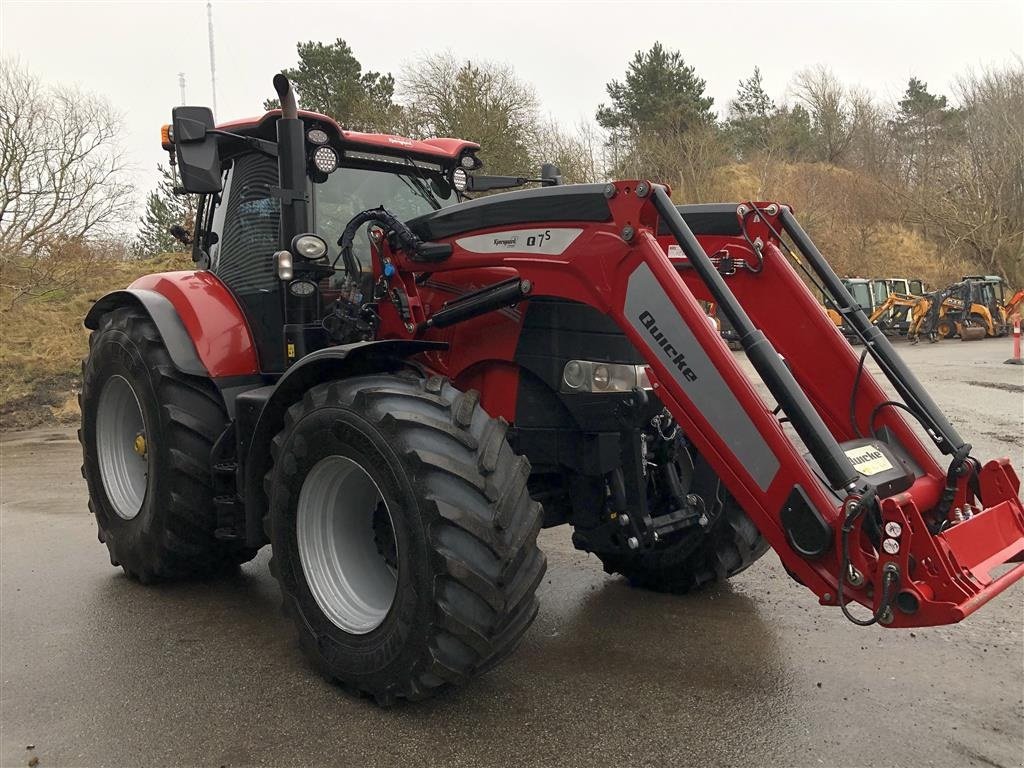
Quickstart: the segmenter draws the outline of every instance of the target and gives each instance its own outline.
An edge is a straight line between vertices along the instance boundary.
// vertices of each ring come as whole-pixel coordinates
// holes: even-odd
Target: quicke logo
[[[689,381],[696,381],[698,377],[686,363],[684,353],[678,352],[665,336],[658,326],[655,318],[650,312],[645,310],[639,315],[639,319],[663,351],[668,359],[682,373],[683,377]]]
[[[885,458],[883,453],[877,449],[867,449],[862,453],[852,457],[850,457],[852,464],[856,467],[863,464]]]

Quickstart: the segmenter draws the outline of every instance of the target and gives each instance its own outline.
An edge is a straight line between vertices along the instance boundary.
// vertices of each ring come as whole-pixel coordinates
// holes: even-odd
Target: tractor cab
[[[898,293],[906,295],[911,293],[908,279],[904,278],[888,278],[886,281],[889,287],[891,293]]]
[[[872,294],[873,306],[876,308],[882,305],[893,291],[890,281],[885,279],[874,279],[870,281]]]
[[[995,304],[1002,306],[1005,301],[1005,283],[1001,277],[993,275],[976,275],[972,276],[965,276],[961,279],[965,282],[969,282],[977,286],[977,301],[987,306]]]
[[[294,189],[282,190],[278,181],[281,163],[276,148],[277,125],[283,113],[276,109],[259,118],[222,124],[216,127],[220,188],[201,195],[192,246],[192,260],[215,275],[229,288],[243,310],[253,332],[262,372],[279,373],[301,353],[328,345],[327,331],[307,327],[322,321],[326,304],[346,288],[366,291],[372,278],[369,240],[364,225],[353,243],[354,275],[346,272],[329,250],[352,217],[360,211],[385,205],[402,218],[412,218],[456,203],[463,199],[456,176],[482,165],[476,155],[480,145],[456,139],[412,140],[404,137],[347,131],[326,115],[300,111],[293,131],[301,166],[287,169],[295,176]],[[274,261],[283,243],[303,234],[313,234],[305,246],[314,250]],[[282,220],[282,204],[302,212]],[[282,234],[282,223],[297,219],[292,232]],[[353,286],[345,286],[343,275],[353,278]]]

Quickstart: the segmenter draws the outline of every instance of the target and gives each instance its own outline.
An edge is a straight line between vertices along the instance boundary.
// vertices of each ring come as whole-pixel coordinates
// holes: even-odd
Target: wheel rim
[[[334,455],[320,460],[307,475],[300,490],[297,512],[297,540],[299,555],[306,581],[320,609],[335,626],[352,634],[367,634],[382,624],[393,604],[397,586],[397,548],[393,531],[393,518],[374,479],[356,462],[346,457]]]
[[[126,520],[134,519],[141,509],[147,491],[149,445],[142,412],[138,398],[130,384],[124,377],[116,375],[110,377],[104,385],[98,403],[96,423],[96,437],[100,474],[107,497],[117,515]]]

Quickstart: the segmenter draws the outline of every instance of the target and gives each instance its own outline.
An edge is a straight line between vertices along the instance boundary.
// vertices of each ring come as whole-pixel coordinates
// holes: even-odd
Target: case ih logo
[[[645,310],[639,315],[639,319],[663,351],[672,364],[677,368],[688,381],[696,381],[698,377],[686,363],[684,353],[678,352],[658,327],[655,318],[650,312]]]

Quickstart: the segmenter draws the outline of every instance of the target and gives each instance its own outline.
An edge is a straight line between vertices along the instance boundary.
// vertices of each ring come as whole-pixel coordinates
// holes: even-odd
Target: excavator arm
[[[1008,319],[1018,312],[1023,302],[1024,304],[1024,288],[1016,292],[1004,305],[1003,307]]]
[[[877,323],[883,317],[892,309],[898,306],[913,308],[917,307],[921,300],[921,297],[906,294],[892,293],[887,298],[869,317],[869,321],[873,324]]]

